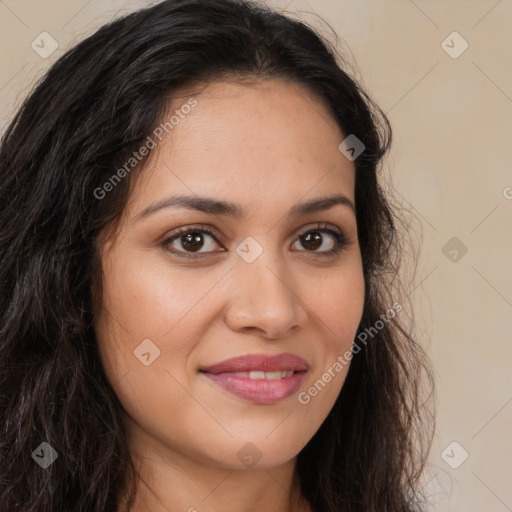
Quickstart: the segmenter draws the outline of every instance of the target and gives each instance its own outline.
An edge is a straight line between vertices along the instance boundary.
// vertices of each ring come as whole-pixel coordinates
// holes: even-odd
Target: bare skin
[[[101,251],[104,276],[102,303],[95,325],[102,361],[108,377],[126,411],[124,419],[132,453],[139,470],[135,512],[195,511],[280,512],[310,512],[308,504],[302,501],[296,473],[296,456],[319,429],[339,394],[348,370],[348,364],[306,404],[299,402],[297,393],[309,390],[351,345],[363,313],[364,283],[355,213],[346,203],[296,216],[287,216],[293,205],[336,194],[343,195],[354,205],[355,166],[337,148],[346,135],[341,132],[324,104],[303,88],[277,79],[250,85],[215,82],[195,96],[198,105],[154,148],[125,210],[118,237]],[[273,404],[255,403],[222,389],[199,371],[201,367],[246,354],[278,354],[286,351],[306,359],[309,368],[298,392]],[[163,208],[137,220],[138,215],[151,204],[177,194],[207,197],[238,204],[246,214],[239,218],[178,207]],[[182,234],[165,244],[178,228],[211,228],[214,233],[196,233],[200,248],[192,251]],[[146,367],[133,352],[147,338],[160,350],[160,355]],[[235,251],[250,236],[263,251],[250,264]],[[240,456],[251,442],[260,458],[254,465],[244,464]],[[336,253],[328,254],[336,245],[336,238],[323,227],[345,234],[349,242]],[[318,244],[307,243],[301,234],[306,228],[315,234]],[[184,95],[172,103],[170,112],[186,102],[190,96]]]

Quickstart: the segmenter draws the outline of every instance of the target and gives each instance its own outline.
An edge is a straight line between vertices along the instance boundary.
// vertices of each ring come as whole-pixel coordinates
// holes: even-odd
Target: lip
[[[199,369],[204,376],[225,390],[243,399],[259,404],[272,404],[284,400],[298,391],[306,375],[309,365],[304,359],[289,353],[284,353],[273,356],[262,354],[251,354],[235,357],[207,367]],[[234,372],[262,371],[267,372],[279,370],[284,371],[294,370],[293,375],[273,380],[269,379],[251,379],[245,376],[235,375]]]
[[[284,370],[305,371],[309,369],[309,365],[305,359],[290,353],[283,353],[271,356],[264,354],[249,354],[231,358],[213,365],[205,367],[201,367],[201,371],[212,374],[216,374],[230,372],[255,371],[271,371]]]

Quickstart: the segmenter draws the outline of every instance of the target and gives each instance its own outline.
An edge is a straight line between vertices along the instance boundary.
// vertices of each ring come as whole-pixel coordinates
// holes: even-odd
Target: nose
[[[282,338],[303,327],[307,319],[307,313],[304,303],[292,281],[284,263],[275,258],[266,257],[266,250],[262,255],[252,263],[248,263],[240,258],[236,261],[235,266],[230,273],[231,285],[231,299],[225,314],[225,321],[232,330],[238,332],[249,332],[254,331],[267,338],[272,339]]]

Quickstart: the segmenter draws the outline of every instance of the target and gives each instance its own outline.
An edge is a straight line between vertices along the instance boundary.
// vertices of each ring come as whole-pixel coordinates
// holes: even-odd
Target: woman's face
[[[175,99],[165,123],[177,108],[179,120],[160,142],[154,135],[155,146],[125,210],[118,238],[105,246],[101,255],[104,272],[102,303],[95,325],[102,361],[107,375],[126,412],[126,425],[134,448],[165,460],[180,458],[226,468],[273,467],[293,459],[320,427],[337,398],[349,367],[338,361],[350,349],[363,312],[364,284],[354,205],[355,166],[337,149],[347,134],[342,134],[324,104],[300,87],[276,79],[255,85],[213,83],[189,102],[194,108],[179,109],[191,96]],[[238,362],[212,368],[220,362],[242,357]],[[347,243],[338,248],[336,234],[346,237]],[[335,196],[339,199],[322,205],[319,201]]]

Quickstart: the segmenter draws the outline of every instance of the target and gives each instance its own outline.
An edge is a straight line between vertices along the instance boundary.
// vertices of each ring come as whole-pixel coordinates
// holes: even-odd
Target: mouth
[[[268,356],[264,354],[251,354],[233,358],[199,370],[206,378],[224,390],[245,400],[258,404],[273,404],[285,399],[297,392],[306,376],[309,366],[305,360],[292,354],[281,354],[274,356]]]

